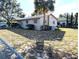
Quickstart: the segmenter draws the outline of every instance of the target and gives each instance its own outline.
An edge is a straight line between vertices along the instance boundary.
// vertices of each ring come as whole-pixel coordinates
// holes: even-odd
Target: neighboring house
[[[70,25],[71,21],[70,17],[68,20],[68,25],[67,23],[67,18],[63,16],[58,18],[58,22],[60,26],[67,27],[65,26]],[[72,23],[73,21],[73,26],[75,23],[75,18],[73,18]]]
[[[63,23],[66,27],[67,22],[66,21],[66,17],[59,17],[58,20],[59,25],[63,25]]]
[[[15,18],[16,20],[14,21],[16,21],[22,26],[20,27],[27,28],[27,25],[30,24],[31,24],[35,26],[35,30],[41,30],[41,26],[43,26],[44,21],[43,23],[44,17],[44,15],[36,15],[38,16],[33,16],[25,18]],[[45,19],[45,25],[51,26],[52,30],[56,29],[57,27],[57,19],[54,15],[50,14],[46,14]]]

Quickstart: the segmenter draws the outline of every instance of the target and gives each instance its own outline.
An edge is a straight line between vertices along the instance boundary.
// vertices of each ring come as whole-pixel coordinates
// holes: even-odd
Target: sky
[[[78,5],[79,7],[79,1],[77,0],[55,0],[55,5],[54,3],[55,9],[53,13],[57,18],[59,15],[59,14],[70,13],[72,12],[75,13],[79,11]],[[32,14],[35,8],[34,4],[34,0],[17,0],[18,3],[20,3],[20,7],[24,10],[22,11],[27,15],[25,16],[30,16],[31,14],[31,12]]]

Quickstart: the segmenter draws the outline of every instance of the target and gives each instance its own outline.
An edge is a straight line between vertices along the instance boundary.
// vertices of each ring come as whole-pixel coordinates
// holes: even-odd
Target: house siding
[[[40,18],[41,19],[37,19],[37,23],[33,22],[36,20],[32,19],[34,20],[28,20],[28,23],[27,23],[25,19],[25,21],[21,21],[21,26],[26,28],[26,26],[27,24],[31,24],[35,25],[35,30],[41,30],[41,26],[43,26],[43,22],[44,18],[42,15]],[[55,18],[51,15],[49,15],[49,26],[52,26],[52,30],[56,28],[57,24],[57,19]],[[48,16],[45,16],[45,17],[45,22],[46,20],[45,25],[48,25]],[[54,22],[54,23],[53,24],[53,22]]]
[[[36,24],[35,22],[34,24],[34,20],[29,20],[28,23],[25,24],[31,24],[35,25],[35,30],[41,30],[41,28],[40,28],[43,23],[42,24],[42,19],[38,19]]]
[[[27,23],[25,22],[27,21],[19,21],[21,22],[17,22],[21,25],[22,28],[26,28]]]
[[[51,16],[49,16],[49,26],[57,26],[57,20]],[[54,22],[56,23],[53,23]]]
[[[57,23],[57,21],[54,17],[50,16],[49,17],[49,26],[52,26],[52,30],[56,29]],[[53,22],[54,22],[54,23],[53,24]]]

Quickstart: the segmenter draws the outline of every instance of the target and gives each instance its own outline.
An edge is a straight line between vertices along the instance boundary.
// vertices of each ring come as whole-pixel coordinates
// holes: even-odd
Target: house
[[[21,25],[21,27],[26,28],[27,28],[27,25],[30,24],[34,25],[35,26],[35,30],[41,30],[41,28],[44,24],[45,25],[51,26],[51,30],[53,30],[57,28],[57,18],[52,14],[46,14],[45,17],[45,21],[44,19],[44,15],[30,16],[32,17],[22,18],[15,18],[16,20],[15,21],[19,22],[17,23]]]
[[[67,17],[60,17],[58,18],[58,22],[62,27],[62,25],[66,26],[67,23],[66,18]]]

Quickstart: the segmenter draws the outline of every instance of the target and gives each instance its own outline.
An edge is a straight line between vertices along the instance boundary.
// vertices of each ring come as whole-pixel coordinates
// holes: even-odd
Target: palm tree
[[[43,25],[43,29],[45,29],[45,13],[47,13],[49,11],[54,11],[54,7],[53,3],[55,3],[55,1],[49,0],[35,0],[35,9],[37,14],[43,14],[44,16]]]

